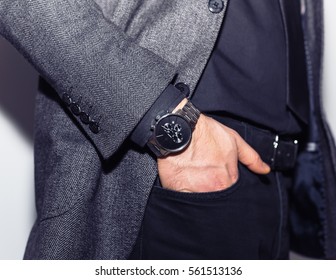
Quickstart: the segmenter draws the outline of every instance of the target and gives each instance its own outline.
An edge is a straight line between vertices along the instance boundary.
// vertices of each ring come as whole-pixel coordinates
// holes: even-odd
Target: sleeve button
[[[98,123],[94,121],[91,121],[89,124],[89,129],[95,134],[99,133],[100,129],[100,127]]]
[[[80,121],[81,119],[82,123],[87,124],[89,124],[91,120],[90,116],[86,113],[85,112],[81,112],[80,115]]]
[[[76,103],[72,103],[71,105],[70,103],[70,108],[73,114],[77,116],[81,113],[81,109],[79,105]]]
[[[70,106],[72,102],[72,97],[71,99],[70,95],[66,94],[63,94],[62,99],[64,103],[68,106]]]

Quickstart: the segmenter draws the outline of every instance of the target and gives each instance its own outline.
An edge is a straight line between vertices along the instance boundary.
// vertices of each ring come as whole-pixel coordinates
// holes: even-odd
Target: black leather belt
[[[299,144],[298,140],[293,137],[289,136],[280,136],[270,131],[259,128],[251,125],[244,122],[225,117],[215,116],[210,116],[213,118],[238,132],[243,139],[252,147],[256,150],[264,161],[271,166],[272,171],[286,171],[292,169],[295,165],[298,149]]]

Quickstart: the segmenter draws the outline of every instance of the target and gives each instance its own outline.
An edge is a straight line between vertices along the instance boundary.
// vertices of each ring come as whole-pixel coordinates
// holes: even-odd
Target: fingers
[[[264,162],[262,160],[257,152],[250,146],[237,134],[235,134],[235,137],[237,145],[238,156],[238,160],[245,165],[253,172],[257,173],[258,174],[266,174],[270,172],[270,167]]]
[[[194,169],[194,172],[190,172],[188,180],[183,180],[183,184],[177,184],[180,186],[175,190],[185,192],[209,192],[220,191],[226,189],[230,187],[237,182],[238,176],[238,170],[237,175],[233,181],[230,175],[228,172],[227,168],[210,166],[206,168],[202,168],[201,170]],[[197,176],[194,175],[197,174]]]

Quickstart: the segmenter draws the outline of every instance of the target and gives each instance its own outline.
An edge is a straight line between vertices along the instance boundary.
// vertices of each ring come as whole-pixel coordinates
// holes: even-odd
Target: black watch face
[[[191,139],[192,131],[190,125],[184,118],[179,115],[171,114],[165,116],[160,119],[156,125],[155,130],[155,135],[157,143],[162,147],[167,150],[171,152],[176,152],[181,150],[188,145]]]

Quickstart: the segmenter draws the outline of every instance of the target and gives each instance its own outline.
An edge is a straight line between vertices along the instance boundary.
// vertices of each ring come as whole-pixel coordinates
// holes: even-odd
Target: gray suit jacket
[[[30,236],[25,257],[29,259],[123,259],[128,257],[137,236],[149,194],[157,173],[156,160],[130,142],[129,135],[159,95],[173,79],[188,83],[193,91],[211,53],[225,14],[228,0],[224,0],[225,8],[221,13],[211,13],[208,8],[208,0],[95,0],[0,0],[0,32],[30,61],[56,92],[42,86],[37,97],[35,140],[35,165],[36,201],[38,217]],[[96,133],[63,104],[68,96],[73,100],[98,123],[100,130]]]
[[[36,68],[60,96],[48,94],[48,90],[41,89],[37,97],[35,140],[35,177],[38,218],[31,233],[26,252],[25,258],[70,259],[88,258],[101,259],[122,259],[128,256],[137,235],[148,196],[157,173],[156,160],[136,147],[127,139],[131,132],[159,95],[177,74],[177,80],[186,81],[194,89],[211,52],[225,13],[213,14],[208,9],[208,1],[166,0],[96,0],[97,4],[91,0],[0,0],[0,31]],[[65,93],[80,104],[82,110],[90,113],[91,117],[99,122],[100,132],[95,134],[68,110],[64,110],[61,99]]]

